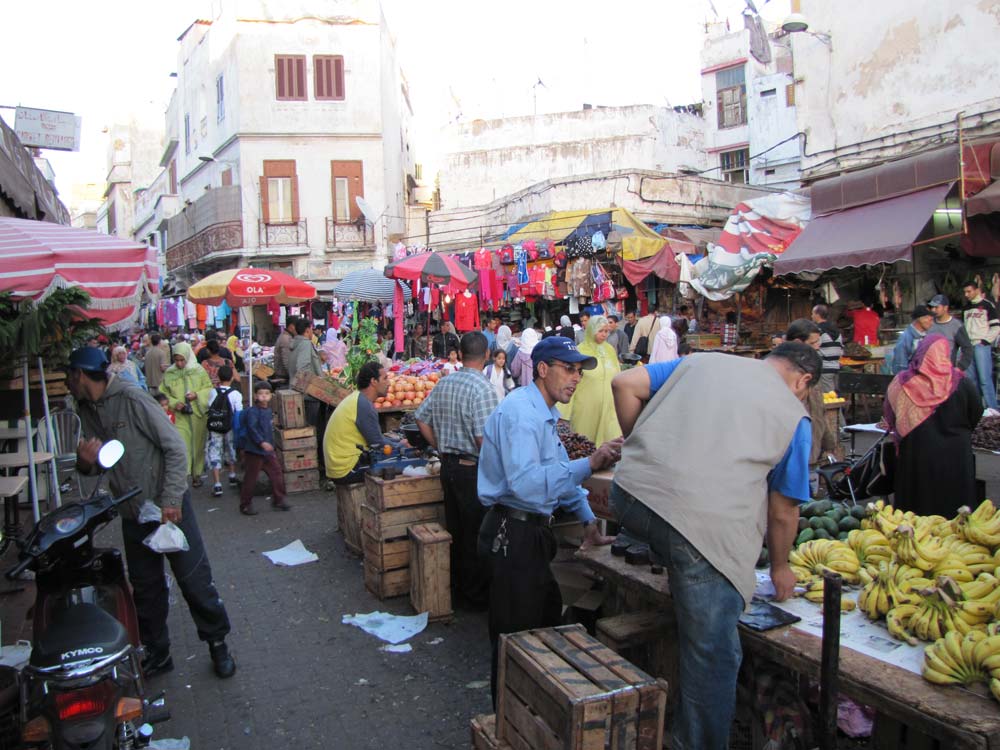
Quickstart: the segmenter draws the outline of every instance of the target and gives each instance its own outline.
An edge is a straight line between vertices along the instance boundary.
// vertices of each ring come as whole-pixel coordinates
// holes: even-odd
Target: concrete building
[[[788,34],[794,52],[798,130],[803,131],[803,175],[806,181],[956,140],[960,119],[965,138],[995,135],[1000,131],[1000,67],[991,51],[1000,30],[1000,12],[996,3],[985,0],[958,0],[948,3],[896,0],[865,4],[862,10],[820,0],[801,0],[800,9],[809,26],[805,32]]]
[[[750,20],[747,28],[731,31],[724,21],[707,24],[701,58],[705,133],[704,143],[712,169],[706,176],[733,182],[786,189],[798,187],[800,154],[791,45],[782,32],[765,33]]]
[[[103,202],[96,212],[96,227],[100,232],[130,239],[135,236],[134,229],[136,197],[137,192],[147,187],[156,178],[158,156],[163,150],[163,132],[161,127],[143,122],[138,117],[131,117],[128,123],[116,124],[109,128],[106,186],[103,196]]]
[[[166,220],[165,255],[167,269],[182,286],[219,269],[241,265],[279,269],[328,287],[349,271],[384,261],[388,241],[403,235],[405,209],[414,180],[409,138],[410,109],[406,82],[397,63],[394,44],[376,0],[337,0],[333,2],[224,0],[216,18],[196,21],[179,37],[177,84],[166,115],[166,145],[160,162],[166,174],[162,187],[179,198],[180,212]],[[366,221],[355,200],[360,197],[372,208],[374,226]]]

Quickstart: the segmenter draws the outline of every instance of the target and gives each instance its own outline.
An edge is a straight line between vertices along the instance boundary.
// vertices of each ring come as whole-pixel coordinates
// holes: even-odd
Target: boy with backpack
[[[218,370],[219,383],[212,391],[212,400],[207,413],[208,440],[206,444],[206,467],[212,471],[214,479],[212,497],[218,497],[223,495],[220,473],[223,463],[227,465],[230,485],[235,485],[237,481],[235,472],[236,450],[234,427],[235,415],[242,410],[242,396],[239,390],[231,386],[234,374],[230,365],[222,365]]]
[[[243,447],[244,451],[244,477],[240,499],[240,512],[246,515],[256,515],[257,511],[253,508],[252,501],[257,480],[261,469],[267,474],[272,486],[272,505],[275,510],[287,511],[292,508],[287,502],[282,469],[277,460],[273,443],[273,413],[269,405],[273,395],[270,383],[266,381],[256,381],[254,385],[254,401],[252,406],[241,415],[241,431],[245,436]]]

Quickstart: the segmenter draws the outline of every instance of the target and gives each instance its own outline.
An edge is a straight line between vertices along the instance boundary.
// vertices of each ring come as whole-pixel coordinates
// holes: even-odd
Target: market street
[[[343,615],[376,611],[413,615],[407,596],[380,602],[364,588],[361,560],[347,553],[337,529],[335,495],[323,491],[290,496],[294,509],[284,514],[265,510],[253,518],[238,514],[236,492],[212,499],[208,486],[194,491],[199,520],[217,584],[226,602],[233,628],[228,640],[239,668],[233,680],[219,680],[212,672],[207,649],[197,638],[185,602],[172,592],[170,622],[174,671],[150,680],[152,694],[165,689],[174,718],[156,728],[154,739],[188,737],[196,750],[264,750],[285,744],[297,748],[467,748],[469,718],[489,711],[489,657],[485,615],[458,610],[451,625],[433,624],[411,640],[413,653],[385,653],[378,639],[340,621]],[[290,568],[274,566],[261,554],[297,539],[320,557],[317,562]],[[108,545],[118,538],[116,523],[100,537]]]

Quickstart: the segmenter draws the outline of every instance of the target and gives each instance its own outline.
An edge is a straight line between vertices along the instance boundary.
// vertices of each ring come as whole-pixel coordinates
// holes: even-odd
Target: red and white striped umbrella
[[[219,305],[224,299],[231,308],[268,304],[272,299],[281,304],[294,304],[312,299],[316,296],[316,290],[314,286],[282,272],[266,269],[242,268],[223,270],[210,275],[190,286],[187,291],[187,298],[192,302],[211,305]]]
[[[10,292],[15,300],[42,300],[59,287],[79,287],[91,295],[91,303],[87,313],[92,317],[101,319],[109,328],[127,325],[133,320],[144,297],[153,299],[159,294],[159,274],[155,248],[99,233],[93,230],[75,228],[48,222],[0,217],[0,291]]]

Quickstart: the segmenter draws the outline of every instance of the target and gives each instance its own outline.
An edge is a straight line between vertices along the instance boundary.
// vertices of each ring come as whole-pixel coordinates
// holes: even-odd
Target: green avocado
[[[815,539],[821,539],[832,540],[834,537],[825,529],[822,528],[815,531]]]
[[[861,505],[855,505],[851,507],[850,512],[851,516],[859,520],[859,521],[865,519],[867,516],[867,512],[865,508]]]
[[[821,521],[823,530],[824,528],[833,538],[839,531],[838,522],[829,516],[822,516],[819,520]]]
[[[802,544],[815,538],[815,531],[811,528],[806,528],[800,532],[798,536],[795,541],[795,545],[796,547]]]
[[[838,526],[839,526],[840,531],[845,532],[860,529],[860,521],[852,515],[848,515],[841,519]]]
[[[845,531],[840,531],[837,535],[837,539],[841,541],[847,541],[848,535],[849,532]]]
[[[805,518],[810,518],[816,515],[814,511],[815,506],[817,501],[810,501],[799,506],[799,511],[800,517]]]
[[[834,505],[832,501],[825,499],[821,500],[815,501],[814,506],[814,515],[821,515],[826,513],[833,509]]]
[[[809,519],[804,517],[800,517],[798,521],[798,531],[802,531],[807,528],[809,528]]]
[[[821,516],[816,516],[809,519],[809,527],[815,530],[819,529],[824,528],[824,524],[825,518]]]

